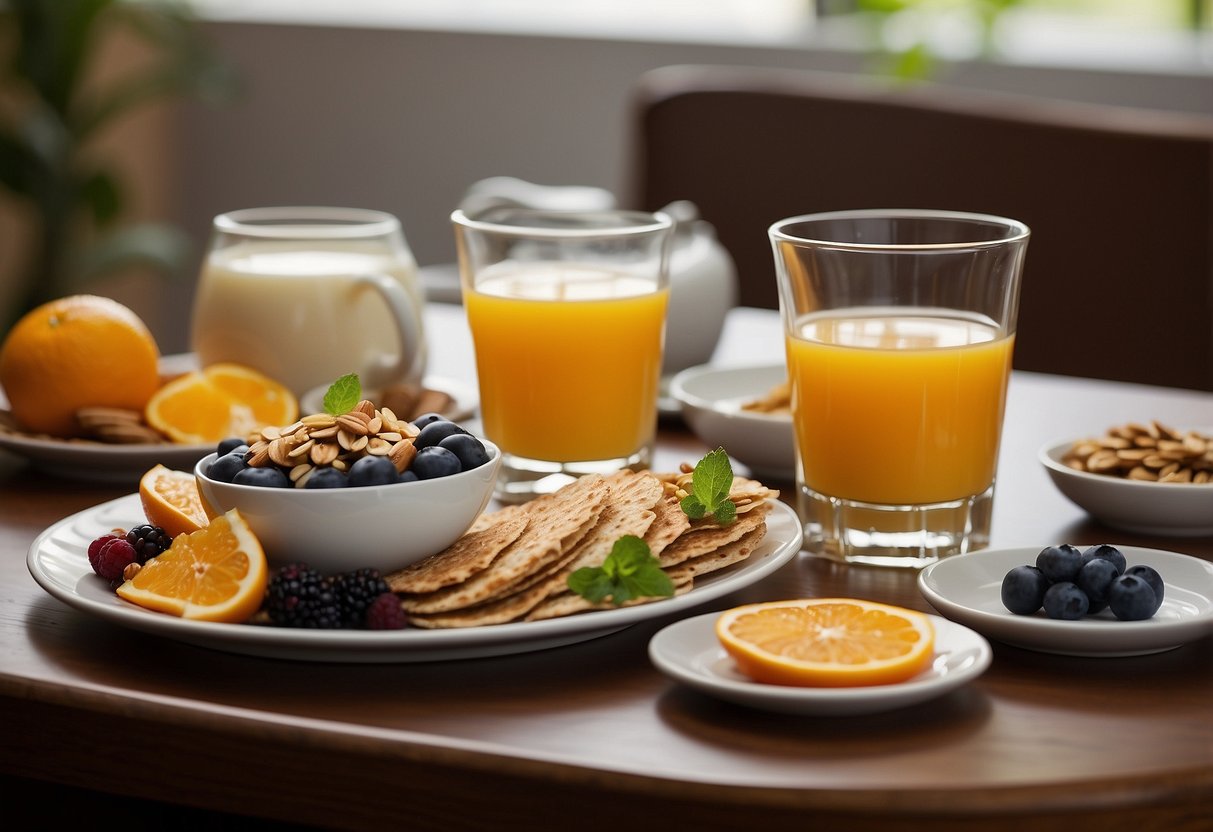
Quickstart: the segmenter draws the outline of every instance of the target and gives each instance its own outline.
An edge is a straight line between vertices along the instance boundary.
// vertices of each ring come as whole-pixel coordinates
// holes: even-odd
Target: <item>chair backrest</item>
[[[1213,118],[971,92],[934,86],[894,86],[849,76],[749,67],[666,67],[643,75],[635,91],[634,204],[652,210],[679,198],[693,201],[737,262],[741,305],[778,307],[768,226],[780,218],[819,211],[853,208],[935,208],[997,214],[1022,220],[1031,230],[1021,300],[1015,362],[1020,369],[1213,391]]]

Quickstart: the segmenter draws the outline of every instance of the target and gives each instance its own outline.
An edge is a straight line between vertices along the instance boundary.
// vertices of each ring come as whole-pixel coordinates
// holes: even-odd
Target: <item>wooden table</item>
[[[646,643],[669,617],[578,645],[507,657],[425,664],[341,665],[258,659],[197,648],[101,623],[50,598],[29,578],[24,557],[35,535],[57,519],[132,490],[52,480],[7,456],[0,459],[0,763],[6,819],[36,810],[46,820],[153,817],[152,826],[181,823],[181,810],[130,798],[295,823],[360,828],[441,829],[911,829],[1213,829],[1213,637],[1153,656],[1115,659],[1068,659],[995,644],[993,665],[974,683],[930,703],[866,718],[797,718],[754,711],[720,702],[673,683],[650,666]],[[1043,442],[1151,417],[1175,424],[1213,424],[1213,395],[1027,374],[1012,379],[993,530],[994,546],[1108,542],[1165,548],[1213,560],[1213,539],[1154,539],[1114,532],[1093,523],[1055,491],[1034,457]],[[827,594],[865,597],[927,610],[912,574],[845,567],[803,554],[764,581],[695,612],[769,598]],[[729,364],[781,359],[779,334],[770,314],[741,309],[729,321],[717,360]],[[471,378],[467,337],[459,308],[436,306],[429,314],[434,372]],[[675,424],[665,424],[657,464],[665,469],[706,449]],[[61,784],[109,793],[116,798],[61,788]]]

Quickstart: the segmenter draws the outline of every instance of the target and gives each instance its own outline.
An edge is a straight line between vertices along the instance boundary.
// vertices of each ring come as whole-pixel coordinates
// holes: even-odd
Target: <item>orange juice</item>
[[[984,491],[993,483],[1014,337],[1002,335],[990,324],[923,309],[924,314],[865,314],[855,309],[800,319],[786,344],[796,420],[795,426],[804,485],[822,494],[854,501],[888,505],[929,504],[964,498]]]
[[[463,296],[475,345],[485,434],[507,453],[531,459],[561,462],[604,460],[628,457],[652,441],[656,425],[656,406],[668,292],[651,280],[584,267],[539,266],[482,276]]]

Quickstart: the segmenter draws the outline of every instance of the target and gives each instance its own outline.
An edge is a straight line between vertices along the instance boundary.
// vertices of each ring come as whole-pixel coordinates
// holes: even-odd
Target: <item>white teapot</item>
[[[708,362],[714,352],[727,312],[735,305],[737,296],[737,276],[734,261],[717,239],[713,226],[699,218],[697,207],[691,202],[682,200],[671,203],[660,210],[674,218],[676,225],[668,265],[670,294],[662,374],[668,376],[687,367]],[[512,177],[493,177],[473,183],[459,206],[465,213],[473,214],[491,207],[511,205],[552,210],[608,210],[617,206],[614,196],[606,189],[583,186],[543,186]]]

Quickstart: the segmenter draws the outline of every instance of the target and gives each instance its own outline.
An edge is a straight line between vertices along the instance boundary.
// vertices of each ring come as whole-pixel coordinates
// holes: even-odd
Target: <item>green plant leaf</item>
[[[137,264],[151,267],[166,276],[182,276],[189,267],[193,246],[187,234],[179,228],[164,224],[145,223],[121,228],[106,234],[74,257],[72,270],[75,281],[83,283]]]
[[[679,503],[682,511],[694,521],[711,514],[719,525],[727,525],[735,520],[736,508],[729,498],[734,477],[729,458],[723,448],[718,448],[703,457],[695,466],[692,473],[692,492]]]
[[[336,416],[349,412],[361,401],[361,389],[359,376],[355,373],[350,373],[339,378],[330,385],[323,398],[323,406],[326,413]]]
[[[659,562],[643,539],[634,535],[625,535],[614,542],[610,553],[600,567],[583,567],[573,572],[566,581],[569,589],[594,603],[600,603],[608,598],[617,606],[637,598],[648,597],[671,597],[675,592],[669,576],[661,569]]]
[[[106,172],[98,171],[86,179],[81,186],[81,196],[88,205],[94,220],[99,226],[104,226],[116,220],[121,213],[123,201],[118,182]]]

